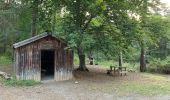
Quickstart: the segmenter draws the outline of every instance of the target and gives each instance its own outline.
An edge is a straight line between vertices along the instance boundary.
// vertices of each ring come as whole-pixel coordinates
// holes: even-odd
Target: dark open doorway
[[[54,54],[54,50],[42,50],[41,53],[41,79],[43,80],[47,80],[54,79],[54,59],[55,61]]]

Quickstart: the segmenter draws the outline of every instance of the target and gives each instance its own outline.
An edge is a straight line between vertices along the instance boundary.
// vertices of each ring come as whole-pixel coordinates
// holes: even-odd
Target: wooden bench
[[[128,71],[127,72],[126,67],[120,67],[110,66],[110,70],[107,70],[107,74],[111,75],[113,71],[114,75],[115,74],[117,73],[121,75],[122,76],[123,75],[127,75]]]

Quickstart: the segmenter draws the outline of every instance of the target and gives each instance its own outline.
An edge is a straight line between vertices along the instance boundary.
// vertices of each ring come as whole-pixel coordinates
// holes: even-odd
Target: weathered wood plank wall
[[[40,81],[41,77],[40,76],[41,69],[40,71],[40,52],[38,48],[38,45],[36,44],[32,45],[31,45],[24,47],[18,48],[16,51],[16,63],[15,67],[16,73],[17,78],[20,79],[26,80],[31,79],[35,80]]]
[[[58,62],[56,59],[56,66],[55,79],[56,81],[67,80],[72,79],[73,75],[72,73],[73,69],[73,66],[71,60],[68,59],[73,59],[72,52],[73,51],[63,51],[62,49],[57,51],[56,52],[56,58],[58,58]]]
[[[15,49],[15,67],[16,75],[18,79],[27,80],[31,79],[34,80],[40,81],[41,79],[41,50],[48,49],[46,50],[51,49],[55,50],[55,72],[54,76],[56,81],[67,80],[71,79],[73,77],[72,73],[73,67],[73,51],[65,50],[64,49],[66,46],[67,45],[63,43],[55,38],[49,36],[32,43]]]

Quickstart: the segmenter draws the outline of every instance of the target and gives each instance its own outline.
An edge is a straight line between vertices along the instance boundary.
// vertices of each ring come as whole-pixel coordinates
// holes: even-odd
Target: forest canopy
[[[78,56],[79,60],[79,70],[89,70],[86,68],[85,59],[91,55],[96,61],[103,60],[110,60],[119,61],[119,66],[122,66],[123,59],[126,62],[140,62],[140,71],[146,71],[146,62],[150,62],[154,60],[164,60],[168,58],[170,50],[170,41],[169,43],[170,36],[169,29],[170,25],[169,10],[166,5],[160,2],[160,0],[93,0],[0,0],[0,55],[8,56],[12,58],[13,51],[12,46],[15,43],[36,35],[48,30],[53,32],[57,36],[64,39],[68,43],[68,47],[65,49],[73,49]]]

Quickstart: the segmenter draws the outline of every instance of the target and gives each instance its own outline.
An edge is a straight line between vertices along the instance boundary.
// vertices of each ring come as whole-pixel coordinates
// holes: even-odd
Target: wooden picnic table
[[[107,74],[112,74],[113,71],[115,75],[115,73],[117,73],[121,75],[121,76],[124,75],[122,74],[127,75],[127,68],[126,67],[122,67],[110,66],[110,70],[107,70]]]

